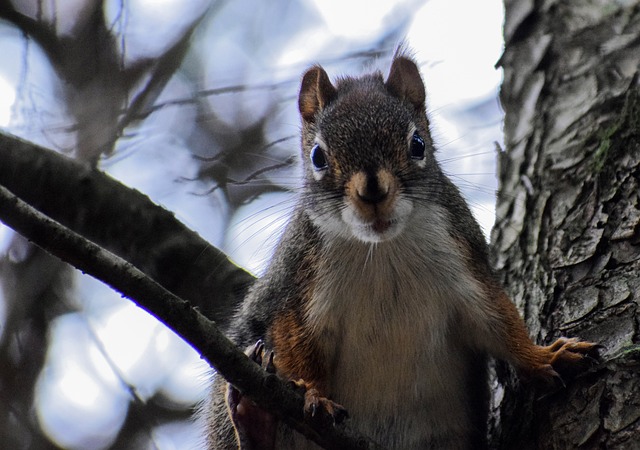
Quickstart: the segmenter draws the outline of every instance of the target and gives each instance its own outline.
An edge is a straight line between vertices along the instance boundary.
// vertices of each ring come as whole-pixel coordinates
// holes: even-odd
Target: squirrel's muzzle
[[[364,222],[373,222],[382,219],[384,220],[393,217],[395,200],[397,195],[397,182],[394,176],[386,169],[381,169],[374,173],[363,171],[359,171],[352,176],[347,183],[346,188],[347,196],[351,204],[356,210],[358,214]]]

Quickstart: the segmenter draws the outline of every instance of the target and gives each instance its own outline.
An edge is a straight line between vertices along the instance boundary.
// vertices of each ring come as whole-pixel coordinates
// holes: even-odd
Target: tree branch
[[[312,423],[305,422],[303,415],[304,398],[274,374],[268,374],[239,350],[216,326],[188,302],[165,289],[133,265],[114,254],[79,235],[25,203],[5,187],[0,186],[0,220],[43,249],[108,284],[168,326],[195,348],[215,369],[242,392],[265,409],[273,412],[306,436],[326,449],[372,449],[379,448],[365,437],[359,436],[345,426],[321,425],[331,423],[326,417]]]
[[[146,196],[135,190],[126,187],[102,172],[52,151],[4,134],[0,133],[0,183],[36,209],[129,262],[173,293],[188,300],[208,317],[224,325],[254,279],[251,275],[231,262],[227,256],[175,219],[172,213],[156,205]],[[124,222],[121,217],[130,217]]]
[[[0,18],[4,19],[18,27],[26,36],[29,36],[42,47],[52,61],[57,63],[61,53],[60,42],[53,28],[47,24],[31,18],[19,12],[11,5],[9,1],[4,1],[0,6]]]

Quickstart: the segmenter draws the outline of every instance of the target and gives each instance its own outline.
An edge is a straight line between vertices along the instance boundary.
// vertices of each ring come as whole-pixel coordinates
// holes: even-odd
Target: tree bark
[[[640,4],[634,2],[545,1],[541,2],[511,0],[505,2],[505,52],[499,64],[505,70],[501,98],[505,113],[505,150],[499,157],[500,192],[497,207],[497,222],[492,235],[495,266],[500,271],[535,340],[547,344],[560,335],[575,336],[602,344],[601,363],[555,392],[533,391],[508,376],[495,401],[494,447],[503,449],[576,448],[638,449],[640,444],[640,315],[638,311],[640,304],[640,88],[638,81],[640,62]]]

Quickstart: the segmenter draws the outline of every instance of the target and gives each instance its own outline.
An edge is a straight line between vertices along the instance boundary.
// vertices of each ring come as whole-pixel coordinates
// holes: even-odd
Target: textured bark
[[[636,2],[587,1],[506,1],[505,52],[499,64],[505,69],[501,97],[505,113],[505,152],[501,154],[499,176],[501,185],[497,208],[498,221],[492,236],[496,267],[501,271],[514,300],[525,317],[532,336],[540,343],[548,343],[561,334],[601,343],[602,362],[575,379],[567,379],[567,387],[551,392],[520,385],[507,376],[504,390],[498,389],[493,445],[498,449],[567,448],[639,449],[640,445],[640,314],[640,88],[638,82],[640,66],[640,4]]]

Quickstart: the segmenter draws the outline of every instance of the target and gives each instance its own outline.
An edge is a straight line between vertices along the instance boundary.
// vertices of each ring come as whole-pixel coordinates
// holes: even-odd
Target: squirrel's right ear
[[[304,121],[309,122],[314,122],[316,113],[326,107],[336,96],[336,89],[331,83],[327,74],[323,68],[319,66],[314,66],[305,73],[302,80],[298,103],[300,113]]]

